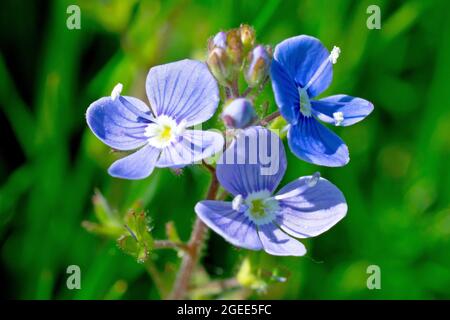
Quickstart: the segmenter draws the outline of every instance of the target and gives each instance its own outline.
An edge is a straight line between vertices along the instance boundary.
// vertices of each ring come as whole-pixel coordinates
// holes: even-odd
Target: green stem
[[[167,289],[162,276],[159,271],[151,260],[151,258],[149,258],[145,263],[145,267],[150,277],[153,281],[162,299],[163,298],[167,295]]]

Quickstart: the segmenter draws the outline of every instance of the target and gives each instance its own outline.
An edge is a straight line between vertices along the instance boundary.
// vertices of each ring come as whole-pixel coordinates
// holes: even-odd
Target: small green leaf
[[[148,225],[148,220],[146,215],[144,211],[137,213],[133,210],[130,210],[124,219],[125,225],[128,234],[121,236],[118,240],[118,244],[121,249],[128,254],[136,258],[139,263],[142,263],[146,261],[148,257],[150,251],[153,247],[153,238],[150,233],[150,229]]]
[[[104,197],[99,190],[96,190],[94,195],[92,199],[95,213],[96,217],[101,224],[108,225],[120,226],[121,224],[116,213],[110,208],[108,201]]]
[[[139,244],[132,235],[122,235],[117,241],[118,246],[125,252],[133,256],[137,256],[139,251]]]
[[[269,126],[269,129],[278,135],[282,139],[286,137],[287,131],[285,128],[287,126],[287,122],[286,121],[283,117],[279,116],[272,121]]]

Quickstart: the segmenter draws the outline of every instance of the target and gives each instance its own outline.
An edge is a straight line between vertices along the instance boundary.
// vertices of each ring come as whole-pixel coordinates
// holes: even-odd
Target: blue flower
[[[280,113],[290,124],[288,135],[289,146],[293,153],[301,159],[314,164],[333,167],[342,166],[348,163],[349,159],[348,149],[344,142],[335,134],[320,123],[317,119],[336,126],[348,126],[360,121],[372,112],[373,106],[369,101],[345,95],[336,95],[318,100],[311,100],[328,88],[332,79],[332,66],[336,61],[341,50],[335,46],[330,54],[318,39],[308,36],[302,35],[285,40],[276,46],[271,67],[272,84],[276,102],[280,109]]]
[[[218,161],[216,174],[221,185],[234,196],[233,202],[207,200],[197,203],[195,210],[199,218],[209,227],[235,246],[256,250],[262,249],[272,255],[289,255],[300,256],[306,253],[305,246],[292,237],[305,238],[316,236],[328,230],[345,216],[347,211],[346,199],[338,188],[317,174],[300,178],[286,185],[274,195],[273,194],[284,175],[286,168],[286,157],[283,145],[277,135],[262,127],[251,127],[241,132]]]
[[[222,149],[224,141],[222,135],[214,132],[197,130],[188,130],[187,128],[201,123],[211,118],[217,108],[219,100],[219,90],[215,80],[204,63],[191,60],[184,60],[151,68],[148,74],[146,82],[146,89],[151,109],[143,102],[137,98],[119,95],[122,89],[121,83],[115,87],[110,97],[104,97],[92,103],[87,110],[87,122],[93,133],[103,142],[114,149],[127,151],[139,149],[137,151],[113,163],[108,170],[110,175],[121,178],[130,179],[141,179],[149,176],[155,167],[181,167],[211,156]]]

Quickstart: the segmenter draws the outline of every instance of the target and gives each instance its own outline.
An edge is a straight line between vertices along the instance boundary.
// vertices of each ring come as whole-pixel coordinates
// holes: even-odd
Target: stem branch
[[[188,250],[188,245],[184,243],[179,242],[175,242],[168,240],[155,240],[153,244],[153,248],[156,249],[180,249],[186,251]]]
[[[258,122],[257,121],[256,125],[261,125],[265,126],[266,125],[271,121],[280,116],[280,112],[278,111],[276,111],[262,119]]]
[[[160,294],[161,298],[163,298],[166,296],[167,292],[166,286],[161,275],[159,271],[151,260],[151,258],[149,258],[145,263],[145,267],[149,275],[153,281],[156,287],[159,294]]]
[[[231,85],[231,89],[232,97],[234,98],[238,98],[239,96],[239,94],[238,79],[236,78],[232,81]]]
[[[179,300],[185,298],[193,272],[198,262],[203,244],[208,228],[197,216],[196,218],[189,242],[187,245],[187,250],[183,257],[180,269],[179,269],[173,289],[168,299],[175,300]],[[207,195],[206,199],[211,200],[215,200],[219,186],[219,184],[214,171],[211,175],[212,177],[211,183]]]

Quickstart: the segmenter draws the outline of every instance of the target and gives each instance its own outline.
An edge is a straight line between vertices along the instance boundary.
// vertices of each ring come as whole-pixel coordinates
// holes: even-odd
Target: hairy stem
[[[244,97],[246,97],[252,92],[254,88],[253,87],[249,87],[243,92],[242,97],[246,98]]]
[[[236,78],[232,81],[231,86],[231,90],[232,98],[238,98],[239,96],[239,90],[238,79]]]
[[[208,228],[197,216],[196,218],[189,242],[188,242],[187,246],[188,249],[183,257],[181,265],[176,278],[174,286],[171,293],[167,299],[178,300],[185,298],[190,282],[193,273],[200,257],[201,250],[203,245]],[[211,200],[215,200],[219,186],[215,173],[216,172],[211,172],[212,178],[206,199]]]
[[[153,248],[156,249],[180,249],[186,251],[188,250],[188,248],[187,244],[179,242],[175,242],[168,240],[155,240],[153,244]]]
[[[257,121],[256,125],[261,125],[265,126],[266,125],[271,121],[280,116],[280,112],[278,111],[276,111],[262,119],[258,122]]]

